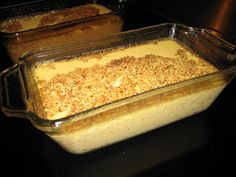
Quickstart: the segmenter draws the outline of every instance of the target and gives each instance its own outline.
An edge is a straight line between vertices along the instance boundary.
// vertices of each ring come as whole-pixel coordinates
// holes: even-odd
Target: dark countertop
[[[81,177],[85,176],[110,177],[120,177],[133,176],[137,177],[176,176],[188,177],[203,176],[236,176],[233,163],[236,156],[236,147],[234,142],[236,138],[235,127],[235,122],[236,108],[234,103],[236,96],[236,83],[235,78],[227,87],[208,110],[148,133],[94,152],[86,155],[74,155],[67,153],[42,132],[33,127],[29,121],[25,119],[5,117],[0,111],[0,133],[1,137],[0,152],[1,160],[0,173],[10,176],[16,175],[26,177],[30,176],[39,177]],[[189,25],[214,29],[216,36],[219,32],[223,33],[223,37],[229,41],[234,42],[236,37],[236,25],[234,21],[236,14],[236,3],[232,0],[212,0],[206,1],[200,0],[195,2],[183,0],[174,1],[162,0],[155,1],[147,0],[137,0],[135,4],[130,5],[127,15],[125,25],[125,30],[167,22],[180,22]],[[1,50],[0,71],[12,65],[6,55]],[[3,1],[1,6],[12,4],[17,1]],[[22,0],[16,2],[26,2]]]

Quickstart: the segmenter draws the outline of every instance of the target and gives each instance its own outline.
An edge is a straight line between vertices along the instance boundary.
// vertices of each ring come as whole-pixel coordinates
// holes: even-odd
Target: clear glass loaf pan
[[[194,28],[178,24],[167,23],[112,35],[95,40],[82,43],[76,43],[32,51],[23,57],[21,61],[1,73],[1,109],[7,116],[28,118],[34,126],[44,132],[66,150],[72,153],[81,154],[95,150],[141,134],[171,123],[200,112],[208,108],[229,82],[234,78],[236,71],[236,63],[235,46],[221,39],[214,36],[205,29]],[[199,77],[183,81],[155,89],[91,109],[76,114],[55,120],[48,120],[41,116],[42,106],[40,102],[38,89],[32,77],[31,68],[36,62],[43,62],[52,61],[69,58],[90,52],[126,45],[131,45],[163,38],[172,38],[184,44],[200,56],[217,67],[219,71]]]
[[[62,44],[72,42],[79,40],[90,39],[109,34],[120,32],[122,29],[124,19],[125,3],[121,1],[115,0],[96,1],[88,0],[79,1],[73,0],[68,1],[62,0],[57,1],[37,1],[8,7],[0,9],[0,35],[2,44],[8,53],[11,59],[14,63],[18,62],[20,57],[28,51],[39,48]],[[109,11],[103,10],[97,15],[89,9],[81,14],[77,19],[69,16],[73,16],[67,13],[68,21],[64,21],[49,25],[50,26],[34,26],[38,23],[33,21],[25,24],[22,22],[26,27],[25,29],[20,29],[12,30],[18,27],[11,26],[12,20],[24,18],[32,19],[32,17],[44,14],[48,12],[56,12],[59,10],[69,9],[87,4],[100,5],[110,10]],[[4,30],[4,23],[10,20],[9,30]],[[61,20],[58,14],[55,18]],[[31,24],[34,28],[30,29]],[[50,22],[51,19],[45,19]],[[90,11],[92,15],[89,15]],[[34,18],[37,20],[40,18]]]

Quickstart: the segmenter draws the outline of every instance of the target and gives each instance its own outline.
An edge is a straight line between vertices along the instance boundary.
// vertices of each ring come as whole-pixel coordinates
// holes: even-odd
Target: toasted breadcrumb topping
[[[84,4],[86,5],[81,5],[76,7],[61,9],[63,10],[54,10],[50,11],[44,16],[42,18],[39,22],[39,24],[35,27],[33,28],[37,28],[44,27],[54,25],[75,20],[78,20],[99,15],[100,13],[99,9],[95,6],[90,4]],[[34,18],[34,16],[25,17],[23,16],[21,17],[7,20],[0,23],[0,31],[5,32],[17,32],[22,31],[23,27],[19,20],[22,19],[26,21],[32,18]]]
[[[77,68],[73,71],[66,74],[59,74],[48,81],[42,80],[38,80],[37,83],[39,87],[39,90],[46,117],[49,119],[55,119],[62,113],[67,116],[71,115],[121,99],[129,97],[146,91],[182,81],[211,73],[217,71],[215,67],[204,60],[200,58],[197,60],[192,60],[186,55],[185,50],[179,49],[176,53],[175,57],[171,58],[154,55],[151,54],[144,57],[136,58],[130,56],[113,60],[105,65],[99,65],[97,64],[91,67],[85,68]]]

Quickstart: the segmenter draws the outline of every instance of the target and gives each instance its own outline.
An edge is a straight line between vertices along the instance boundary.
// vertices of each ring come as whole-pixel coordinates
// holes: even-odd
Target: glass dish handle
[[[26,102],[27,98],[27,94],[24,80],[21,70],[21,66],[19,65],[15,65],[10,68],[2,72],[0,76],[0,85],[1,91],[0,89],[1,107],[2,111],[8,116],[15,117],[26,117],[27,110],[27,106]]]

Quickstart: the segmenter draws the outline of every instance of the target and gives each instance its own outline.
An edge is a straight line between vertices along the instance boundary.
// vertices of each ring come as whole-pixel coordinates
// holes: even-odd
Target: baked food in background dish
[[[10,33],[15,32],[19,32],[38,28],[45,27],[58,24],[76,20],[95,16],[111,12],[111,10],[101,5],[95,4],[86,4],[80,6],[62,9],[60,10],[51,10],[51,11],[38,14],[36,14],[29,16],[23,16],[12,19],[7,20],[2,22],[0,26],[1,33],[2,32],[6,32]]]
[[[77,41],[82,40],[91,39],[110,34],[119,32],[122,30],[123,22],[123,18],[121,12],[113,13],[112,14],[112,10],[102,5],[96,4],[85,4],[85,5],[57,10],[52,10],[48,12],[41,13],[28,16],[23,16],[10,19],[0,22],[0,32],[3,33],[3,38],[4,44],[13,62],[18,62],[19,58],[23,56],[27,52],[31,50],[54,45],[58,45]]]

